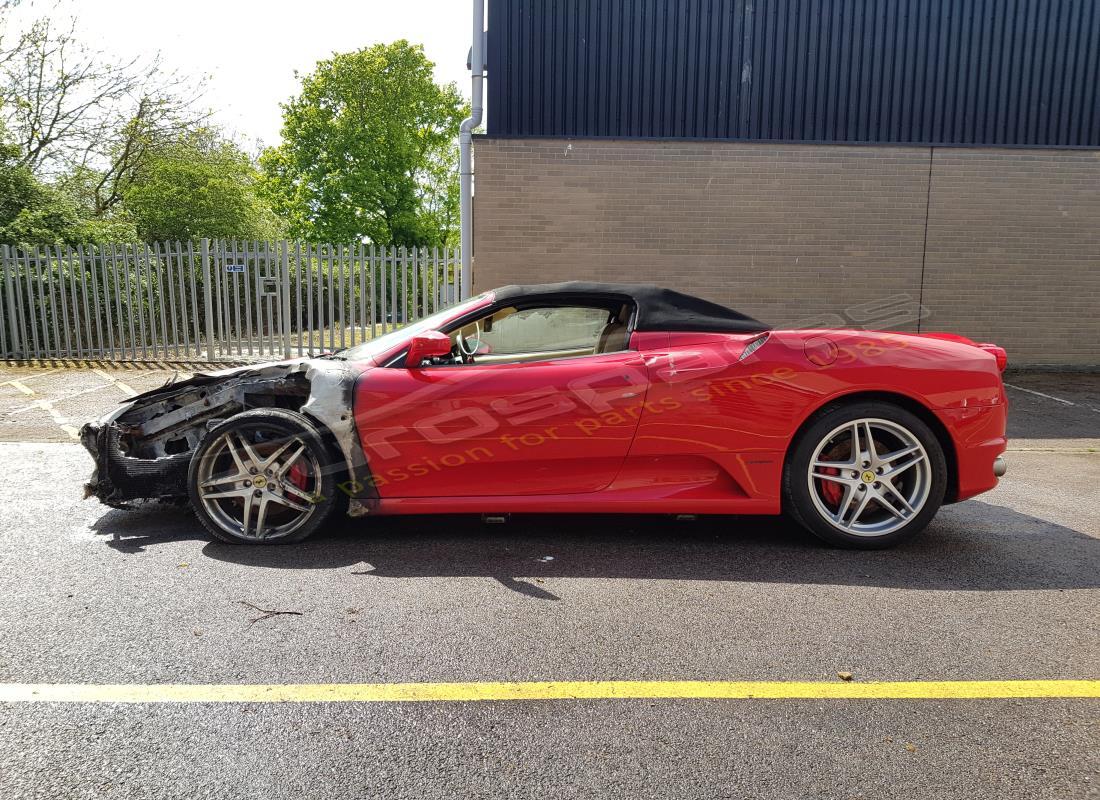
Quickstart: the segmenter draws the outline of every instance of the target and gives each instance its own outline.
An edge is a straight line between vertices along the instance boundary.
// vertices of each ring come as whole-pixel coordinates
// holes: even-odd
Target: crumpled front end
[[[85,497],[92,496],[113,507],[129,507],[130,503],[137,500],[182,501],[187,497],[186,479],[191,456],[190,452],[153,459],[128,457],[120,445],[120,428],[113,423],[96,421],[83,426],[80,432],[81,442],[95,460],[95,467],[89,480],[85,485]]]
[[[364,367],[340,360],[298,360],[203,373],[135,397],[106,416],[81,428],[81,441],[96,463],[84,492],[113,507],[130,507],[138,501],[184,501],[187,497],[187,473],[193,453],[210,429],[238,413],[255,408],[283,408],[309,415],[331,437],[334,447],[344,458],[332,467],[357,479],[351,484],[373,487],[356,434],[350,408],[352,386]]]

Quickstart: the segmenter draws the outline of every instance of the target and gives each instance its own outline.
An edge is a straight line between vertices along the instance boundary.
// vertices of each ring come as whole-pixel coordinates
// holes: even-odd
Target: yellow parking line
[[[54,368],[43,372],[25,376],[21,379],[13,379],[1,382],[0,385],[14,385],[23,381],[27,381],[62,371],[63,368]],[[24,385],[22,390],[29,393],[30,390]]]
[[[0,703],[65,702],[100,703],[215,703],[382,702],[430,702],[645,699],[738,699],[749,700],[806,699],[914,700],[1036,698],[1100,698],[1100,680],[1012,680],[1004,681],[924,681],[906,682],[630,681],[441,683],[220,685],[186,684],[0,684]]]
[[[6,383],[21,392],[28,395],[33,395],[34,391],[18,380],[11,380]]]
[[[34,402],[31,406],[39,408],[47,413],[55,423],[56,423],[74,440],[79,439],[79,434],[76,428],[68,424],[68,418],[59,413],[49,400],[42,399]]]
[[[53,401],[35,401],[25,406],[13,410],[9,413],[23,413],[40,407],[40,402],[48,402],[53,403],[61,400],[68,401],[92,393],[97,392],[110,387],[110,384],[103,384],[69,394],[63,396]]]
[[[111,375],[102,369],[94,368],[92,372],[106,379],[115,385],[126,394],[131,397],[135,396],[139,393],[127,384]]]

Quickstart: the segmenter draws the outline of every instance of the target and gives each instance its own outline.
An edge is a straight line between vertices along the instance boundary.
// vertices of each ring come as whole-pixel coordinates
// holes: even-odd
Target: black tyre
[[[326,443],[321,431],[303,414],[280,409],[257,409],[238,414],[211,430],[193,455],[188,472],[188,489],[192,507],[205,528],[215,537],[225,542],[251,544],[278,544],[302,541],[322,527],[341,506],[338,485],[343,473],[341,460]]]
[[[818,537],[836,546],[864,549],[885,549],[913,537],[927,526],[943,502],[947,481],[947,468],[943,450],[934,432],[920,418],[899,406],[878,402],[856,402],[824,408],[792,445],[784,468],[783,491],[785,512]]]

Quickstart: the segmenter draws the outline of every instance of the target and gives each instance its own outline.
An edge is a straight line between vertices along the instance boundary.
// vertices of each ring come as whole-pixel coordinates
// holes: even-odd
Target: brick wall
[[[938,148],[934,155],[923,302],[936,313],[927,323],[1007,346],[1013,363],[1100,364],[1100,151],[991,151]]]
[[[623,140],[496,139],[480,136],[476,141],[474,288],[480,290],[503,284],[574,279],[640,281],[670,286],[730,305],[776,325],[864,325],[915,330],[923,292],[923,329],[949,329],[1008,346],[1013,363],[1100,364],[1098,221],[1100,217],[1100,156],[1086,151],[1014,151]]]

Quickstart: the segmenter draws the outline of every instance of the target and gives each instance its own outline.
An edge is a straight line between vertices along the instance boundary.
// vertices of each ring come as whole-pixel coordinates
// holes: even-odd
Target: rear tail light
[[[957,342],[977,347],[986,351],[994,355],[999,370],[1003,372],[1007,368],[1007,351],[1003,348],[991,343],[978,343],[966,337],[957,334],[941,332],[928,332],[919,334],[925,337]]]
[[[1008,361],[1007,353],[1005,349],[994,344],[988,343],[979,343],[978,347],[994,355],[999,370],[1002,372],[1006,369]]]

